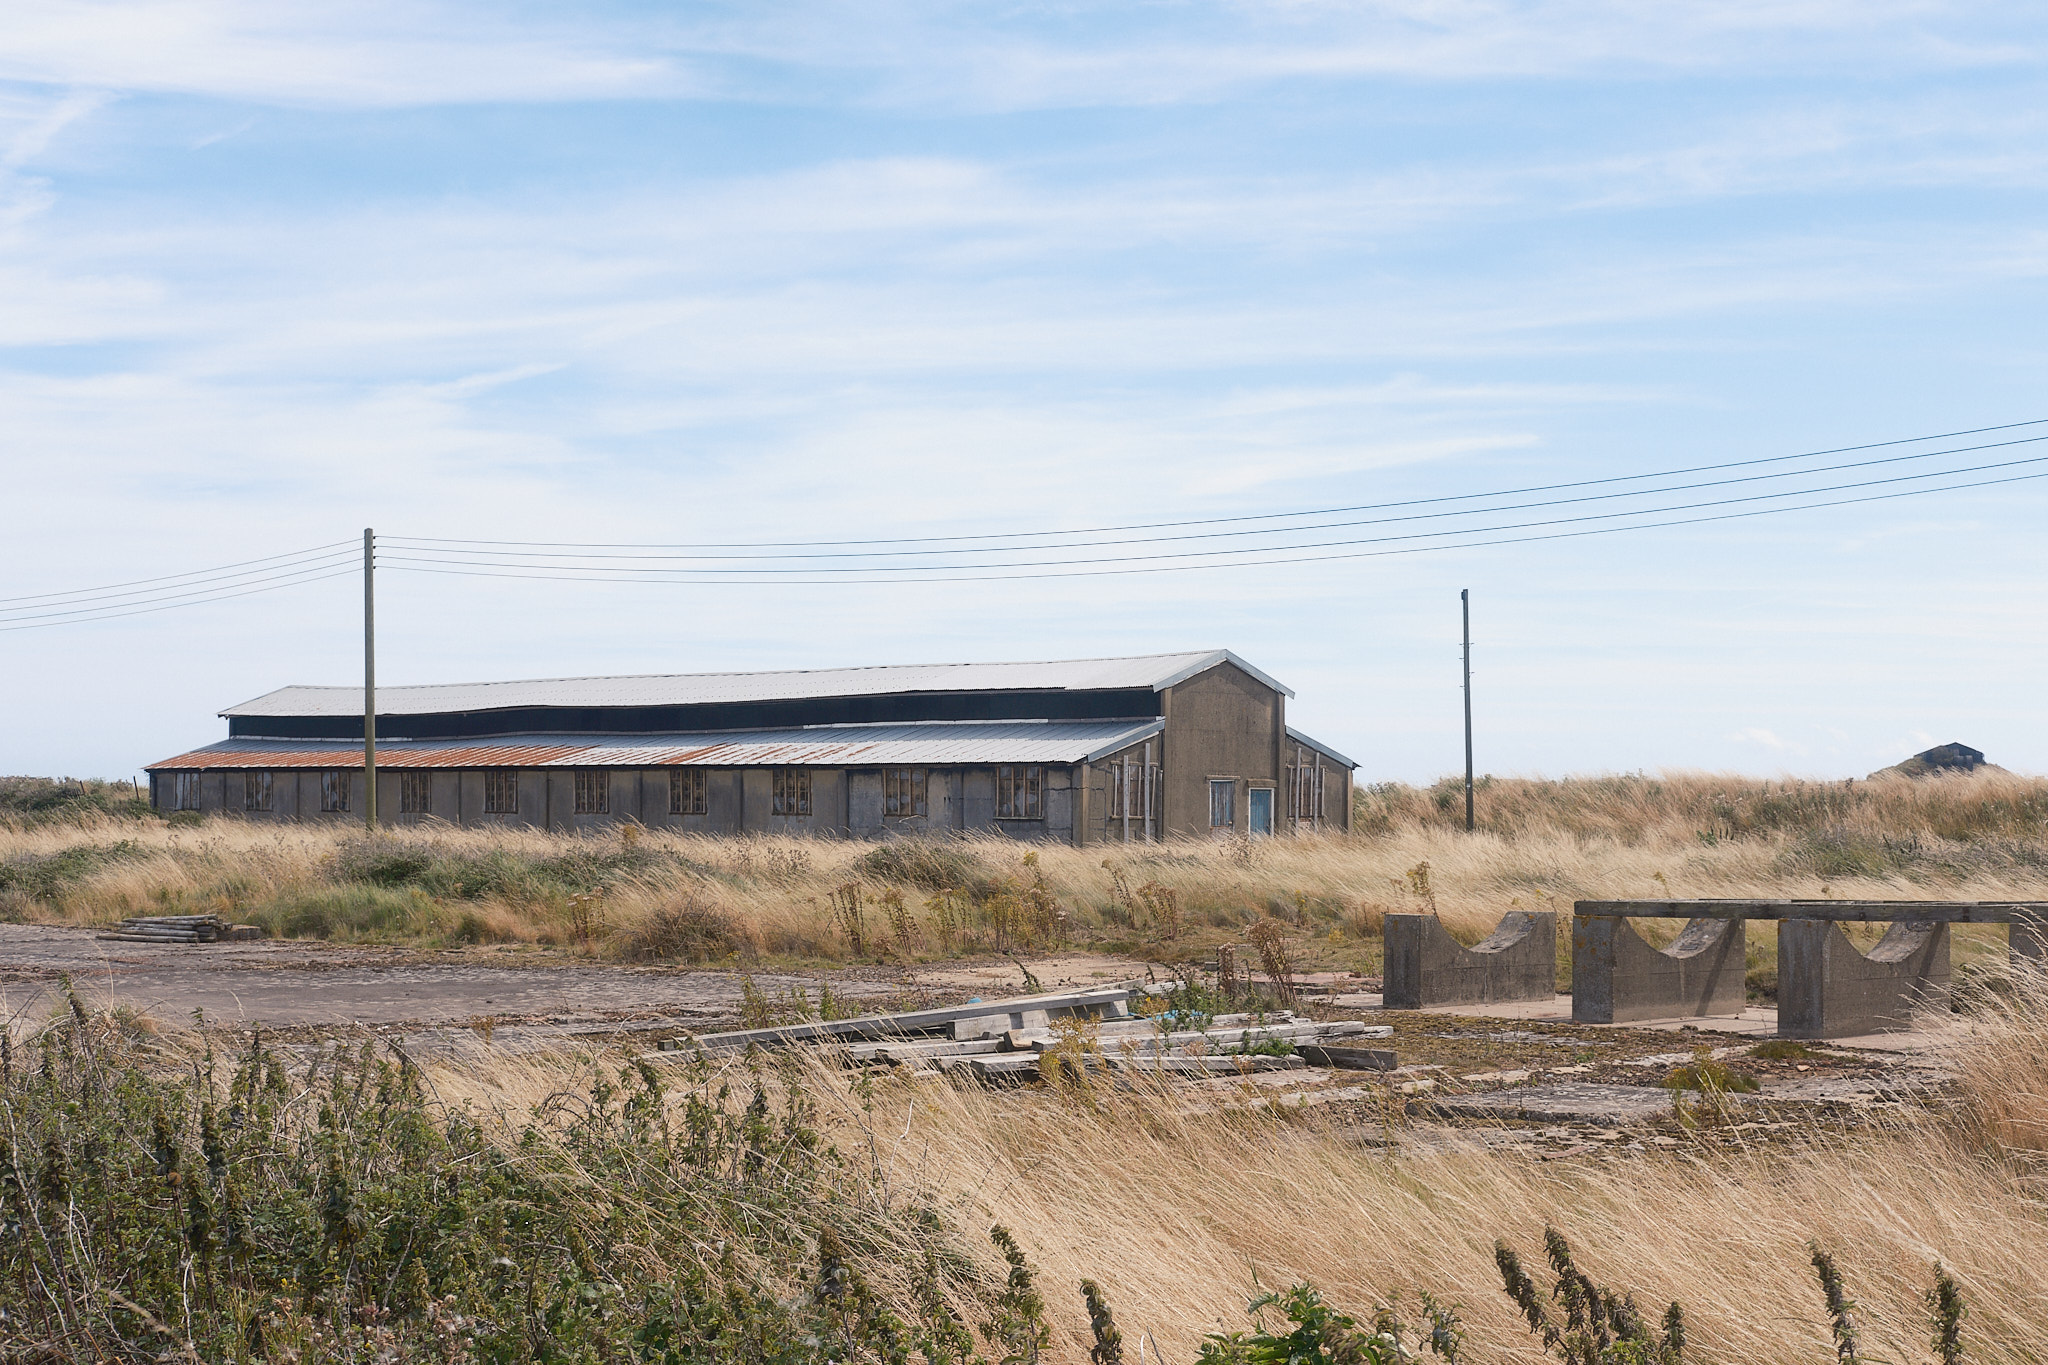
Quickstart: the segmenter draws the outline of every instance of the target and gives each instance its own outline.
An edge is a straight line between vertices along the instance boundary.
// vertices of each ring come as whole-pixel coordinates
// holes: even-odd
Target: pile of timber
[[[776,1048],[807,1044],[825,1046],[847,1065],[908,1067],[913,1073],[946,1074],[984,1080],[1027,1080],[1039,1077],[1042,1055],[1061,1040],[1052,1022],[1080,1017],[1093,1021],[1091,1048],[1077,1055],[1063,1048],[1060,1057],[1084,1070],[1194,1077],[1295,1069],[1309,1065],[1390,1071],[1398,1065],[1393,1051],[1358,1046],[1361,1041],[1391,1037],[1392,1028],[1349,1021],[1321,1023],[1283,1011],[1162,1021],[1132,1014],[1132,996],[1165,994],[1176,982],[1166,986],[1134,984],[833,1021],[819,1021],[666,1040],[649,1060],[672,1059],[685,1052],[728,1053],[753,1047]]]
[[[124,920],[119,928],[99,935],[100,939],[133,942],[168,943],[209,943],[223,940],[236,941],[259,939],[263,936],[260,927],[228,925],[217,915],[197,915],[132,917]]]

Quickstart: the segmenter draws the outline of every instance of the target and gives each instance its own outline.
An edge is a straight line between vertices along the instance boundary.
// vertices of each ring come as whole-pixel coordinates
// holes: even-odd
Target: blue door
[[[1250,788],[1248,810],[1250,834],[1254,836],[1270,836],[1273,832],[1273,788]]]

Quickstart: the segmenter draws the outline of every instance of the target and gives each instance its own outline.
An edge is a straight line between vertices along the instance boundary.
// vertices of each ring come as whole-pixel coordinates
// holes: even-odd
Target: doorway
[[[1273,802],[1274,792],[1272,788],[1254,787],[1248,791],[1248,815],[1249,833],[1255,837],[1270,836],[1273,832]]]

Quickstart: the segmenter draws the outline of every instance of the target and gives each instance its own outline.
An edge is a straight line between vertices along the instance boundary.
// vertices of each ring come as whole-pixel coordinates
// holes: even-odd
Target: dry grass
[[[1472,1361],[1535,1362],[1544,1358],[1499,1287],[1492,1242],[1502,1236],[1539,1264],[1545,1224],[1564,1231],[1595,1278],[1656,1308],[1675,1298],[1685,1305],[1693,1359],[1792,1365],[1832,1359],[1833,1346],[1807,1257],[1812,1239],[1833,1250],[1859,1306],[1866,1359],[1925,1360],[1921,1300],[1937,1258],[1957,1277],[1969,1302],[1968,1358],[1983,1365],[2042,1360],[2048,1335],[2048,1229],[2040,1182],[2048,1114],[2048,983],[2034,981],[1980,1020],[1956,1056],[1966,1075],[1961,1110],[1856,1133],[1817,1128],[1795,1146],[1744,1147],[1739,1134],[1706,1132],[1696,1147],[1629,1157],[1612,1152],[1552,1164],[1476,1149],[1397,1154],[1371,1141],[1402,1120],[1383,1112],[1212,1110],[1190,1103],[1191,1091],[980,1090],[933,1081],[883,1080],[865,1091],[813,1062],[792,1077],[819,1097],[819,1127],[864,1174],[877,1205],[928,1194],[969,1235],[997,1221],[1012,1229],[1030,1254],[1057,1328],[1053,1360],[1086,1359],[1086,1321],[1075,1286],[1084,1276],[1102,1283],[1132,1349],[1144,1333],[1172,1365],[1191,1360],[1204,1333],[1244,1327],[1243,1304],[1253,1293],[1307,1279],[1353,1313],[1390,1301],[1414,1309],[1422,1289],[1463,1306]],[[448,1102],[520,1112],[590,1062],[543,1058],[437,1070],[436,1085]],[[745,1063],[729,1064],[743,1089]]]
[[[176,907],[264,921],[274,932],[409,941],[539,940],[645,954],[674,939],[703,961],[738,954],[828,961],[855,956],[846,926],[830,910],[834,890],[858,884],[871,911],[861,956],[909,957],[1034,945],[1059,937],[1158,956],[1190,956],[1269,917],[1289,926],[1301,966],[1375,966],[1384,914],[1434,908],[1460,937],[1478,938],[1509,908],[1567,908],[1574,898],[1768,895],[1981,898],[2037,897],[2048,870],[2048,781],[1982,771],[1974,775],[1845,783],[1779,783],[1705,774],[1488,782],[1481,794],[1482,829],[1463,833],[1455,787],[1376,786],[1360,792],[1355,836],[1073,848],[975,836],[943,844],[875,845],[839,840],[679,835],[640,829],[584,836],[426,826],[381,835],[372,849],[350,826],[257,824],[221,817],[192,828],[84,813],[72,820],[0,823],[0,914],[92,924]],[[893,890],[904,897],[908,942],[892,932],[877,898]],[[1162,910],[1169,894],[1183,924],[1175,936]],[[964,920],[965,939],[943,931],[946,916]]]

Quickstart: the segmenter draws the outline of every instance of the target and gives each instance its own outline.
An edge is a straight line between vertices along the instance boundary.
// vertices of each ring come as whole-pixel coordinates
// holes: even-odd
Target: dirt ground
[[[61,981],[67,974],[90,1007],[128,1007],[167,1023],[184,1023],[199,1009],[222,1026],[259,1025],[273,1029],[367,1026],[471,1025],[484,1020],[543,1022],[557,1025],[642,1020],[701,1026],[738,1020],[744,979],[737,971],[593,963],[561,952],[525,947],[478,947],[439,953],[294,941],[192,945],[107,941],[89,930],[0,924],[0,1008],[6,1018],[33,1021],[62,1006]],[[852,968],[826,974],[754,973],[754,986],[771,997],[802,989],[815,998],[824,983],[840,998],[874,1000],[879,1008],[900,999],[954,999],[1021,992],[1025,985],[1020,969],[1009,960],[921,969]],[[1113,958],[1076,954],[1033,960],[1030,970],[1047,987],[1144,976],[1146,964]]]

